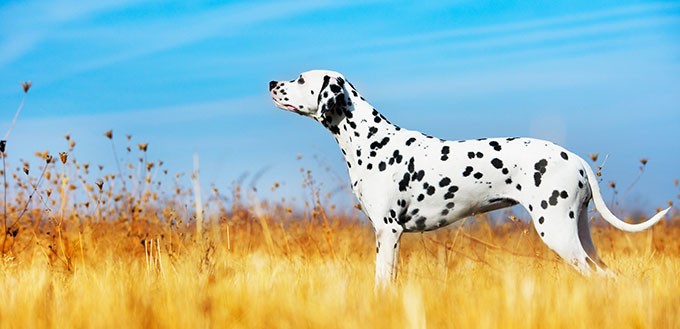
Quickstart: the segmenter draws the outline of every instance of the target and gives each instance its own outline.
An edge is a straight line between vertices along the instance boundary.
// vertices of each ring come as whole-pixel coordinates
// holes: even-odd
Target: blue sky
[[[501,136],[529,136],[553,140],[585,158],[588,153],[610,154],[604,170],[604,183],[614,179],[622,190],[637,177],[640,157],[649,159],[644,176],[622,202],[648,213],[679,195],[672,179],[680,178],[680,2],[582,1],[515,1],[398,2],[306,1],[201,3],[203,2],[105,1],[11,1],[0,4],[0,131],[7,129],[23,93],[18,81],[32,80],[34,84],[8,143],[8,161],[16,167],[20,158],[38,163],[32,152],[46,150],[54,153],[67,149],[63,134],[70,133],[78,144],[73,155],[83,162],[105,165],[104,173],[116,173],[110,146],[102,133],[111,128],[123,159],[124,134],[131,134],[134,142],[149,142],[148,160],[163,160],[170,172],[191,172],[193,152],[199,153],[204,194],[211,182],[224,191],[241,176],[246,186],[254,180],[263,197],[303,199],[299,167],[310,168],[327,191],[335,191],[333,203],[347,204],[348,196],[336,191],[347,176],[339,149],[329,134],[316,122],[276,109],[268,98],[267,81],[290,79],[311,68],[341,71],[375,107],[393,122],[449,140]],[[274,181],[283,184],[277,192],[268,192]]]

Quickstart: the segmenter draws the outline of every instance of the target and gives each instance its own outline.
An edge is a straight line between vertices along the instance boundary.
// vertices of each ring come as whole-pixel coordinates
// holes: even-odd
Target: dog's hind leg
[[[609,275],[614,275],[611,271],[599,256],[594,246],[591,236],[589,227],[588,220],[587,210],[588,202],[585,202],[578,211],[578,236],[582,246],[588,257],[597,265],[598,269],[598,273],[603,273]]]
[[[598,266],[586,250],[580,239],[579,225],[572,211],[560,206],[543,209],[538,209],[531,213],[534,225],[538,234],[546,245],[554,251],[563,259],[581,273],[587,275],[598,270]],[[586,231],[588,238],[585,245],[593,247],[590,239],[589,231]],[[569,215],[565,216],[565,209]],[[587,220],[587,214],[583,217]]]

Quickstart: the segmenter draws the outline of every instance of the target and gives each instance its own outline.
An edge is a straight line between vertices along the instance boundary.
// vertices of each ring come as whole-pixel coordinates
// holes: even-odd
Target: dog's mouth
[[[298,110],[295,106],[288,104],[281,103],[276,100],[277,99],[272,99],[276,106],[282,109],[291,111],[296,112],[298,112]]]

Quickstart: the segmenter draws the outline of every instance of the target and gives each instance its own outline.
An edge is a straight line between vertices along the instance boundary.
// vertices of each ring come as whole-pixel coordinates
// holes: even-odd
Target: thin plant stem
[[[5,253],[5,248],[8,231],[7,233],[7,194],[6,171],[6,159],[4,151],[4,142],[3,144],[2,156],[3,162],[3,185],[4,191],[3,195],[4,199],[3,206],[3,234],[2,251],[2,255],[4,259]]]
[[[12,122],[6,134],[3,139],[4,140],[6,141],[8,138],[11,132],[12,131],[18,117],[23,106],[24,105],[27,93],[25,92],[22,98],[22,100],[16,112]]]
[[[12,224],[9,225],[10,228],[17,224],[21,218],[27,211],[29,205],[36,191],[42,180],[49,165],[49,162],[47,162],[41,173],[41,174],[32,191],[22,211]]]
[[[14,126],[22,108],[25,102],[26,97],[27,93],[31,86],[31,81],[21,82],[24,92],[24,94],[10,126],[4,137],[0,142],[0,153],[2,154],[3,162],[3,188],[4,192],[3,199],[3,236],[2,249],[1,253],[4,259],[5,253],[5,248],[8,231],[7,220],[7,194],[6,171],[6,157],[5,152],[7,140]]]

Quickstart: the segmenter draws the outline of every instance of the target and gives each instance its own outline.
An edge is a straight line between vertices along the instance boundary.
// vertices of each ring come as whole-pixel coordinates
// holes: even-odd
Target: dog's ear
[[[331,77],[327,75],[324,77],[322,86],[318,95],[318,107],[316,116],[320,117],[325,113],[331,111],[341,112],[347,104],[347,99],[344,79],[341,77]]]

